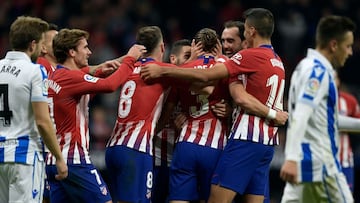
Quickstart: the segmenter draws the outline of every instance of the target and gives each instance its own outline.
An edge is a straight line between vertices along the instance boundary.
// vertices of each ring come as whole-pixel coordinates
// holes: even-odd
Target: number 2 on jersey
[[[0,119],[3,120],[3,125],[4,127],[12,125],[11,124],[11,118],[13,115],[12,111],[9,108],[8,91],[8,84],[0,84]]]

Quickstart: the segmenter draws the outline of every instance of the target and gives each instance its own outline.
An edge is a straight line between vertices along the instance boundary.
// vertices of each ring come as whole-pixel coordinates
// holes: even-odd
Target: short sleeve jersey
[[[127,79],[120,91],[117,119],[111,136],[106,146],[109,147],[120,145],[153,155],[153,140],[155,127],[161,113],[163,103],[170,86],[166,79],[161,79],[158,81],[151,83],[146,83],[141,79],[140,74],[141,66],[151,63],[158,64],[162,66],[171,66],[173,65],[155,61],[151,58],[144,58],[136,64],[133,72]]]
[[[229,81],[232,82],[239,81],[243,83],[247,92],[256,98],[262,103],[270,108],[278,110],[283,110],[283,96],[285,84],[285,72],[283,64],[279,56],[275,52],[271,45],[264,45],[259,47],[246,49],[239,52],[233,56],[229,60],[224,63],[229,73],[230,77]],[[230,138],[235,139],[248,140],[254,142],[258,142],[267,145],[277,145],[279,142],[277,134],[278,128],[266,119],[249,114],[238,106],[236,114],[231,131]]]
[[[33,164],[35,156],[42,159],[42,155],[38,154],[43,149],[40,135],[39,135],[31,105],[32,102],[47,102],[47,89],[45,84],[47,79],[45,68],[37,64],[32,63],[30,57],[23,52],[9,51],[6,55],[6,57],[0,61],[0,163],[9,162],[28,164]]]

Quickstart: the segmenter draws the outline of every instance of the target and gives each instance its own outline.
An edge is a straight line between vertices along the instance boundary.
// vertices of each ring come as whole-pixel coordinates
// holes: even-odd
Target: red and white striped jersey
[[[120,145],[124,146],[153,155],[153,142],[152,144],[156,124],[161,114],[162,106],[166,96],[166,91],[170,88],[169,84],[165,78],[158,79],[152,83],[146,83],[141,79],[140,74],[141,66],[150,63],[155,63],[164,66],[173,66],[173,65],[155,61],[151,58],[143,58],[140,62],[136,63],[133,73],[128,78],[122,87],[120,93],[117,118],[111,137],[106,146],[109,147]]]
[[[212,111],[210,107],[216,103],[220,102],[222,100],[230,101],[230,95],[228,89],[227,82],[219,81],[211,95],[199,94],[184,88],[178,88],[177,91],[178,97],[180,101],[180,107],[187,117],[187,120],[181,130],[177,142],[189,142],[204,146],[206,146],[217,149],[223,149],[226,143],[226,138],[228,127],[228,118],[218,118]],[[213,56],[202,56],[197,59],[183,65],[184,68],[199,68],[204,69],[211,68],[216,62]],[[169,96],[169,101],[173,96],[173,92],[171,92],[171,96]]]
[[[111,92],[121,85],[131,73],[135,59],[131,57],[126,57],[123,61],[122,65],[111,75],[105,79],[94,77],[80,70],[70,70],[62,66],[58,66],[56,71],[51,74],[48,82],[49,90],[49,97],[51,101],[50,110],[54,114],[57,138],[64,158],[67,164],[90,164],[89,149],[88,107],[88,105],[90,98],[90,94]],[[47,164],[55,164],[55,157],[48,153]]]
[[[350,94],[345,92],[339,91],[339,101],[338,105],[339,109],[339,114],[342,115],[353,117],[360,118],[360,111],[358,103],[355,97]],[[350,167],[354,167],[354,163],[353,152],[351,145],[350,140],[348,133],[344,132],[340,132],[340,145],[339,149],[340,163],[342,167],[346,168]]]
[[[224,63],[228,70],[230,77],[230,82],[238,81],[242,81],[247,92],[256,98],[265,105],[276,110],[283,110],[283,96],[285,84],[285,73],[283,64],[279,56],[274,51],[271,45],[263,45],[256,48],[251,48],[240,51]],[[249,114],[238,106],[230,135],[230,139],[235,139],[248,140],[254,142],[262,143],[266,145],[279,145],[278,132],[278,128],[273,125],[273,123],[264,118],[262,118]]]
[[[37,62],[39,64],[43,65],[45,68],[47,72],[48,77],[50,74],[51,73],[55,71],[56,69],[56,67],[53,67],[47,59],[43,57],[38,57]]]

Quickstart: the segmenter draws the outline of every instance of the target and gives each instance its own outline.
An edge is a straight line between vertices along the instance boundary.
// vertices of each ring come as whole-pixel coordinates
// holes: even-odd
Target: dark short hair
[[[146,26],[139,29],[136,35],[136,44],[138,44],[142,45],[146,47],[147,53],[144,55],[149,55],[153,53],[154,50],[163,39],[162,33],[160,28],[157,26]]]
[[[349,17],[331,15],[330,16],[322,17],[319,22],[317,26],[316,33],[316,46],[318,46],[321,48],[325,48],[330,41],[334,39],[340,42],[344,40],[344,36],[346,32],[350,31],[354,32],[356,28],[355,24]]]
[[[182,47],[187,46],[191,46],[191,41],[187,39],[180,39],[182,40],[178,40],[173,43],[170,51],[170,54],[174,54],[175,55],[179,54],[180,51]]]
[[[271,38],[272,35],[274,30],[274,19],[273,14],[269,10],[262,8],[252,8],[250,9],[249,9],[244,12],[244,16],[246,20],[249,25],[254,27],[257,31],[260,36],[266,38]]]
[[[244,23],[240,21],[228,21],[224,23],[224,28],[228,28],[237,27],[239,32],[238,31],[238,36],[239,36],[241,40],[245,40],[245,38],[243,34],[244,32]]]

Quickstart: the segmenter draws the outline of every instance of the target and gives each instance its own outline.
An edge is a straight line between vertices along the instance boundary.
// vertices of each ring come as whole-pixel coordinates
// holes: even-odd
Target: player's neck
[[[269,39],[258,39],[256,40],[254,39],[253,47],[259,47],[263,45],[271,45],[271,40]]]
[[[79,67],[78,67],[74,61],[70,59],[67,59],[63,64],[59,64],[71,70],[78,70],[81,68]]]
[[[57,63],[56,64],[56,59],[52,57],[49,55],[44,55],[44,58],[49,62],[52,67],[56,67]]]

